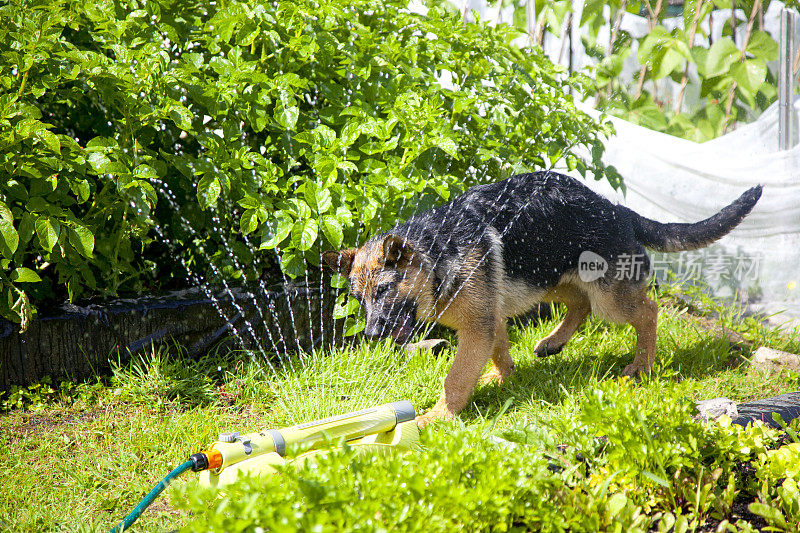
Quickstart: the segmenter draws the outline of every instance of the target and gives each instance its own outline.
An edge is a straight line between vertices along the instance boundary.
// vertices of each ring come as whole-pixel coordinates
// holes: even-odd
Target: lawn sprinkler
[[[242,474],[261,476],[277,473],[277,467],[292,463],[304,462],[327,452],[337,443],[343,441],[358,452],[368,453],[373,452],[382,453],[391,449],[410,450],[418,440],[419,431],[415,421],[415,409],[407,400],[392,403],[277,430],[267,430],[241,436],[237,433],[223,433],[210,448],[190,457],[197,466],[192,470],[201,471],[200,480],[201,484],[218,487],[232,483]]]
[[[359,453],[386,453],[393,450],[408,451],[414,448],[419,438],[419,430],[415,420],[415,409],[409,401],[398,401],[375,407],[276,430],[272,429],[241,435],[237,432],[223,433],[208,449],[191,455],[189,459],[168,474],[134,509],[121,523],[110,531],[114,533],[128,529],[141,514],[167,486],[170,481],[188,470],[200,472],[200,484],[220,488],[233,482],[241,475],[264,477],[278,473],[281,467],[302,464],[331,451],[342,441]]]

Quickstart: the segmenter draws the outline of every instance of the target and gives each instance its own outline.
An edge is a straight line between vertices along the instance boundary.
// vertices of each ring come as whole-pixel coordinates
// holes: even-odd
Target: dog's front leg
[[[466,406],[485,365],[491,356],[494,345],[494,332],[489,328],[488,332],[477,328],[467,330],[458,330],[458,336],[459,342],[457,352],[452,366],[445,379],[443,392],[438,402],[431,410],[417,418],[418,425],[422,427],[436,419],[451,419]]]

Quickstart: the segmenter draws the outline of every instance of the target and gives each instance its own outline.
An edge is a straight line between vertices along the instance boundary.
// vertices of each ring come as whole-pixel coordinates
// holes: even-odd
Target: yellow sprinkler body
[[[209,486],[221,487],[233,482],[242,474],[264,476],[276,473],[278,467],[291,463],[296,464],[310,460],[330,451],[332,446],[343,440],[359,452],[385,453],[391,450],[411,450],[419,440],[419,430],[415,420],[415,411],[413,405],[406,401],[401,401],[285,428],[265,430],[244,435],[236,433],[225,433],[207,450],[194,455],[205,455],[207,468],[200,468],[200,483]]]

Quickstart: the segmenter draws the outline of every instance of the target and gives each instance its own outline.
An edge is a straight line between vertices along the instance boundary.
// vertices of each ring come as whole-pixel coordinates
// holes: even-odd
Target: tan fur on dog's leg
[[[551,295],[547,295],[549,301],[564,303],[568,308],[564,319],[548,336],[540,340],[533,350],[539,357],[543,357],[558,353],[574,334],[587,317],[591,311],[590,301],[582,291],[569,285],[563,285],[556,288]]]
[[[486,384],[493,382],[501,383],[505,379],[513,372],[515,367],[514,362],[510,355],[510,344],[508,338],[506,320],[501,320],[497,325],[495,332],[495,339],[494,348],[492,354],[492,368],[480,377],[479,383]]]
[[[656,356],[656,334],[658,309],[657,304],[648,298],[644,289],[640,302],[629,322],[633,325],[637,333],[637,346],[634,361],[623,370],[622,375],[626,376],[649,375]]]
[[[484,367],[492,352],[495,342],[494,335],[481,335],[479,329],[461,330],[458,333],[459,344],[452,366],[445,379],[443,393],[436,405],[428,412],[416,418],[418,424],[421,428],[436,419],[451,419],[466,406]]]

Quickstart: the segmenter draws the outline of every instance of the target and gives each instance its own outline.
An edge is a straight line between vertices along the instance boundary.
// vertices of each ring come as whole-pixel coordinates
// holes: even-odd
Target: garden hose
[[[109,531],[111,533],[119,533],[130,528],[138,518],[153,502],[168,485],[172,480],[196,465],[196,461],[190,460],[181,464],[166,475],[139,503],[130,514],[126,516],[122,522]]]

